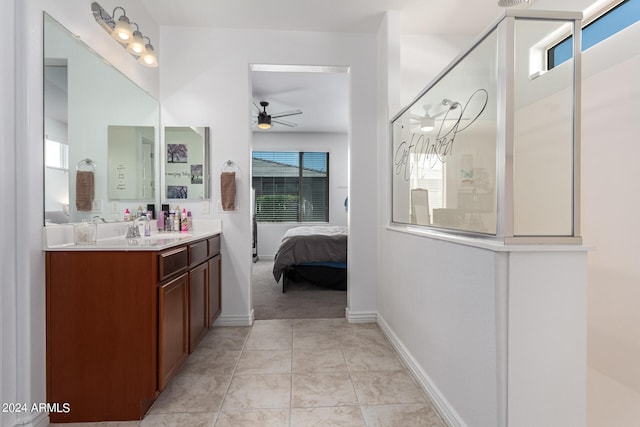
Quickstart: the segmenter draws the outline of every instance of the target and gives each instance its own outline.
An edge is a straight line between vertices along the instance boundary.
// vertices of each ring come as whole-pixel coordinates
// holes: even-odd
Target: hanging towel
[[[222,207],[224,211],[230,211],[235,209],[236,182],[235,181],[235,172],[222,172],[220,177],[221,187],[221,201]]]
[[[91,211],[94,197],[94,172],[90,171],[76,171],[76,207],[78,211]]]

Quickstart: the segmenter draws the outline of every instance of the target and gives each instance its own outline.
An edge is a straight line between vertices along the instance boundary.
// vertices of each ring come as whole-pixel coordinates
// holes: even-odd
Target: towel
[[[76,171],[76,207],[78,211],[91,211],[94,197],[94,172],[90,171]]]
[[[220,177],[221,187],[221,202],[223,210],[226,211],[235,210],[236,181],[235,183],[235,172],[222,172]]]

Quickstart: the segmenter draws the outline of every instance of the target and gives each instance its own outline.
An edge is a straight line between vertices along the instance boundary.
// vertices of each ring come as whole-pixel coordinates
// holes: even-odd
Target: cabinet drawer
[[[209,257],[211,257],[217,255],[220,251],[220,235],[217,235],[213,237],[208,239],[209,251]]]
[[[188,245],[189,251],[189,262],[191,266],[196,265],[204,261],[208,258],[207,245],[207,240],[204,240]]]
[[[160,253],[158,262],[159,268],[159,275],[158,280],[162,281],[178,272],[185,270],[188,266],[188,257],[187,248],[183,246],[179,248]]]

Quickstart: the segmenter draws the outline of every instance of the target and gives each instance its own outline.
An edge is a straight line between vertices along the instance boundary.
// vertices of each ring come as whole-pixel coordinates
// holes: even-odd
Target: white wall
[[[496,346],[496,298],[494,284],[496,280],[496,255],[488,251],[386,230],[382,237],[381,246],[383,268],[379,282],[378,312],[380,317],[393,331],[447,402],[469,426],[495,426],[498,418]]]
[[[16,305],[18,288],[17,281],[17,267],[16,263],[18,246],[16,228],[3,226],[0,230],[0,246],[1,250],[0,267],[2,274],[0,274],[0,330],[0,402],[14,402],[24,395],[18,393],[17,351],[18,331],[18,309]],[[16,76],[14,67],[0,67],[0,91],[3,95],[0,99],[0,148],[3,154],[0,158],[0,199],[13,206],[17,206],[16,171],[16,151],[17,147],[15,113],[16,103]],[[4,12],[9,19],[0,29],[0,38],[5,42],[0,45],[0,56],[9,64],[14,64],[16,57],[15,41],[16,5],[17,0],[4,2]],[[16,421],[16,413],[0,412],[0,425],[14,425]]]
[[[638,179],[637,161],[640,157],[640,147],[637,143],[640,132],[640,89],[637,76],[640,72],[640,25],[636,23],[622,32],[587,50],[583,55],[584,67],[582,141],[583,153],[582,172],[583,234],[585,243],[595,248],[589,255],[588,344],[588,363],[591,368],[621,384],[619,390],[630,390],[626,399],[620,399],[608,405],[635,415],[635,423],[640,425],[637,409],[640,404],[640,369],[637,364],[640,359],[640,311],[637,304],[640,299],[640,269],[638,261],[640,234],[637,214],[640,210],[640,192],[635,190]],[[625,401],[629,403],[625,408],[619,404]],[[599,405],[595,400],[589,404]]]
[[[277,133],[255,132],[253,136],[253,142],[252,151],[320,151],[329,153],[329,225],[335,225],[346,226],[348,222],[348,216],[343,204],[348,193],[348,135],[344,134],[322,133],[306,133],[284,132]],[[275,256],[284,233],[291,228],[308,224],[292,223],[258,223],[258,255],[262,258],[271,258]]]
[[[225,213],[218,211],[219,185],[214,182],[211,209],[209,216],[222,219],[222,313],[218,324],[247,324],[251,319],[250,281],[251,261],[250,163],[251,143],[251,113],[250,64],[340,65],[349,67],[351,104],[350,109],[351,124],[349,145],[350,173],[348,178],[350,207],[349,284],[349,311],[374,317],[376,276],[370,265],[376,254],[376,211],[378,191],[371,183],[376,182],[376,128],[370,124],[370,118],[375,116],[376,100],[375,35],[209,29],[205,28],[162,27],[163,60],[161,80],[162,125],[198,125],[211,127],[212,166],[231,159],[240,168],[237,177],[237,211]],[[182,43],[186,38],[193,41],[188,44]]]

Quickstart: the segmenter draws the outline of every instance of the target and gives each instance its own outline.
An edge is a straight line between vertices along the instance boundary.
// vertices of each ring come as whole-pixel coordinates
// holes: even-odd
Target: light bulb
[[[139,56],[138,62],[146,66],[151,67],[157,67],[158,63],[153,46],[150,44],[146,44],[144,53]]]
[[[132,33],[130,24],[129,20],[126,15],[122,15],[118,20],[111,34],[114,39],[122,43],[127,43],[132,37]]]
[[[138,56],[142,55],[145,51],[145,44],[142,35],[139,31],[134,31],[132,38],[129,43],[126,49],[131,54]]]

